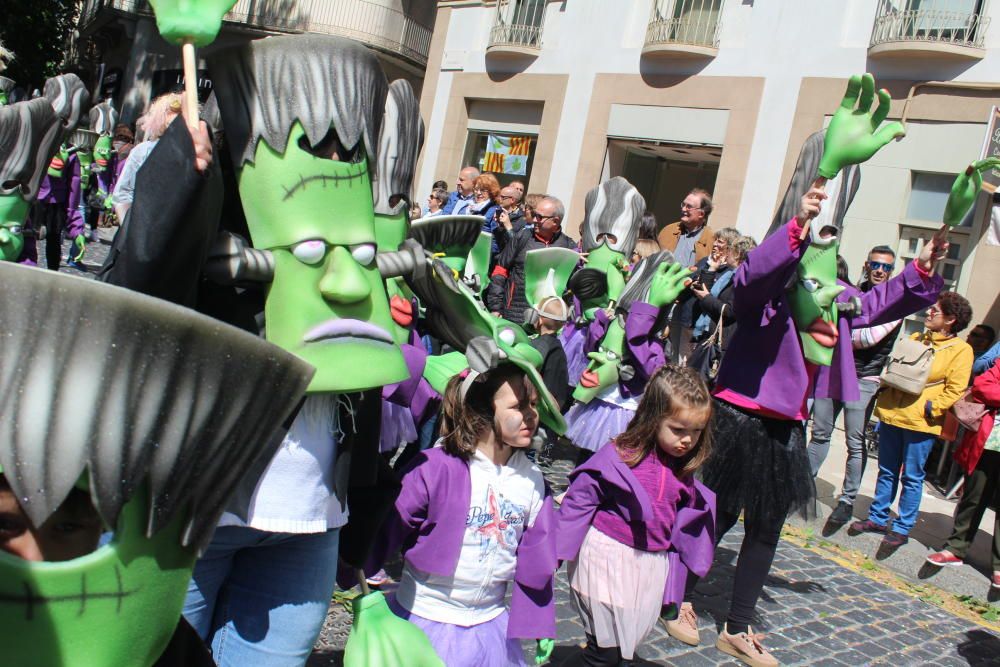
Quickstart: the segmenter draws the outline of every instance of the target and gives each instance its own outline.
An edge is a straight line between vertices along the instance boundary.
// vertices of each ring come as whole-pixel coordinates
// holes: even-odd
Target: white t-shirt
[[[421,572],[406,562],[396,598],[401,606],[415,614],[434,621],[468,627],[489,621],[502,614],[508,584],[514,577],[517,549],[525,527],[533,525],[544,500],[544,483],[542,473],[522,451],[516,451],[505,466],[498,466],[478,451],[469,463],[471,482],[471,505],[467,510],[465,531],[457,569],[453,576],[443,577]]]
[[[347,523],[348,513],[334,494],[334,479],[333,470],[339,444],[338,396],[334,393],[308,396],[282,443],[258,482],[250,502],[246,523],[233,513],[225,513],[219,522],[220,526],[247,526],[269,532],[300,533],[317,533],[341,527]]]

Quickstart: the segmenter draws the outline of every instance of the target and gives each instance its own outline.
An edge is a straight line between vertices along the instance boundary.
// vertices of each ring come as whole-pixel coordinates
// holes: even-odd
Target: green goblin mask
[[[589,363],[572,395],[574,399],[584,404],[588,403],[603,392],[612,387],[621,379],[629,379],[625,376],[630,374],[631,368],[623,365],[624,343],[624,329],[617,316],[610,324],[606,333],[597,351],[588,354]]]
[[[0,261],[16,261],[20,256],[24,244],[22,232],[23,222],[26,218],[29,207],[28,203],[17,193],[9,195],[0,195]]]
[[[316,367],[316,374],[309,388],[309,393],[354,391],[396,383],[408,377],[408,370],[391,333],[394,326],[384,285],[376,264],[376,244],[373,201],[367,161],[362,153],[355,162],[339,161],[318,157],[309,145],[303,127],[297,122],[291,129],[284,155],[277,152],[263,140],[258,143],[253,162],[246,162],[239,174],[239,189],[253,245],[274,255],[274,275],[265,303],[266,338]]]
[[[832,243],[825,246],[814,244],[808,247],[798,265],[794,284],[789,288],[788,297],[794,321],[801,340],[804,358],[814,364],[827,366],[831,365],[834,351],[838,338],[836,297],[846,288],[837,284],[837,260],[838,244]]]
[[[111,157],[112,149],[112,140],[110,136],[102,135],[97,140],[93,150],[93,166],[90,168],[95,172],[101,172],[107,169]]]
[[[8,354],[0,355],[0,468],[26,519],[41,527],[80,488],[103,524],[115,529],[111,542],[87,554],[88,545],[79,545],[59,562],[34,562],[0,551],[0,664],[54,667],[150,667],[158,660],[176,629],[196,556],[208,543],[235,488],[251,468],[274,453],[313,373],[308,365],[258,337],[170,303],[102,283],[0,262],[0,337]],[[79,355],[79,336],[95,336],[93,354]],[[46,352],[33,342],[46,331],[55,333]],[[74,401],[62,401],[63,387],[73,386]]]
[[[49,167],[47,172],[50,177],[57,178],[61,178],[63,174],[63,171],[69,159],[70,153],[69,148],[66,144],[62,144],[58,152],[53,157],[50,162]]]

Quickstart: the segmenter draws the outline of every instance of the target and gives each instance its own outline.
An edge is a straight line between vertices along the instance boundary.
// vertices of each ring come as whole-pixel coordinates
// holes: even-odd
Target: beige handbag
[[[930,383],[928,381],[936,350],[929,340],[922,337],[916,339],[910,338],[905,338],[898,341],[889,356],[889,360],[881,374],[881,387],[890,387],[911,395],[920,395],[927,386],[942,384],[944,380]],[[955,344],[951,343],[938,349],[944,350]]]

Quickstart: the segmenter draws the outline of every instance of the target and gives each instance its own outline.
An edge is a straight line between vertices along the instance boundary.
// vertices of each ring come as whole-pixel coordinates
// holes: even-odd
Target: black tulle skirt
[[[797,511],[808,517],[815,514],[815,489],[806,446],[804,425],[800,421],[769,418],[743,411],[724,401],[714,399],[714,447],[712,455],[702,470],[703,482],[717,494],[717,507],[720,512],[739,514],[742,510],[747,529],[780,526],[790,513]]]

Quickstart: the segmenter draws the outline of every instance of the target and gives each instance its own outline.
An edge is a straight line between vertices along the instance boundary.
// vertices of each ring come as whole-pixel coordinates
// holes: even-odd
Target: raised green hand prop
[[[549,661],[555,645],[555,640],[550,638],[537,639],[537,649],[535,659],[535,665],[542,665]]]
[[[988,169],[1000,167],[1000,158],[993,157],[971,163],[962,174],[961,172],[956,178],[952,186],[946,205],[943,217],[943,223],[949,227],[956,227],[961,223],[973,205],[982,185],[982,172]]]
[[[883,88],[877,92],[879,103],[873,112],[871,108],[875,93],[873,76],[867,73],[862,76],[854,75],[849,79],[846,92],[827,129],[824,140],[824,152],[818,168],[819,175],[827,179],[833,179],[843,167],[867,161],[881,148],[891,140],[905,135],[905,127],[899,122],[891,122],[880,128],[889,112],[891,100],[889,93]]]
[[[682,266],[678,263],[663,263],[657,267],[657,273],[653,278],[649,289],[648,302],[655,307],[663,307],[672,303],[676,300],[685,287],[693,269]]]
[[[158,31],[165,40],[182,46],[182,56],[185,81],[185,108],[188,124],[194,128],[198,123],[197,74],[195,47],[203,47],[214,41],[221,27],[223,17],[235,5],[235,0],[149,0],[156,17]]]
[[[444,663],[435,652],[426,635],[415,625],[397,616],[390,610],[382,593],[374,592],[353,599],[353,625],[345,646],[343,667],[444,667]]]

